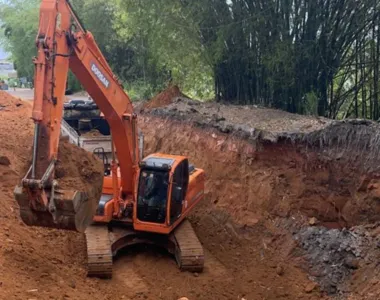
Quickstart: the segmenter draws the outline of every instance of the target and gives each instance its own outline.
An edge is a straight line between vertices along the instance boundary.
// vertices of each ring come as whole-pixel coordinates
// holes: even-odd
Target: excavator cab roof
[[[140,168],[143,169],[147,169],[166,170],[170,170],[175,162],[175,159],[171,158],[153,157],[148,157],[141,162],[140,163]]]

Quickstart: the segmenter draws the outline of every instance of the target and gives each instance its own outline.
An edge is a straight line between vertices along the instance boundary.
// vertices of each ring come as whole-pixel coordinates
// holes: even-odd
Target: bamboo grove
[[[337,118],[354,117],[379,120],[380,0],[157,0],[153,1],[137,0],[111,0],[106,3],[99,0],[72,0],[74,5],[95,36],[111,64],[130,91],[140,91],[137,98],[148,97],[166,86],[170,82],[178,83],[185,93],[204,100],[210,98],[221,102],[237,104],[251,104],[282,109],[291,112]],[[25,23],[34,21],[37,16],[31,17],[38,8],[38,0],[9,0],[4,2],[0,11],[0,16],[3,26],[3,42],[14,58],[21,73],[30,70],[23,65],[30,61],[33,51],[33,26]],[[23,34],[22,47],[18,49],[16,43]],[[24,16],[21,22],[17,16]]]

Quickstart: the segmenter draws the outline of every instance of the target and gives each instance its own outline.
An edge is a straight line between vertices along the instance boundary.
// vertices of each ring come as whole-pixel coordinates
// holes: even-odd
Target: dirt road
[[[12,88],[7,91],[6,92],[15,97],[20,98],[24,100],[32,100],[34,96],[34,90],[30,89],[18,88],[15,90]],[[72,99],[79,100],[85,100],[89,99],[85,96],[81,95],[68,95],[65,97],[69,100],[74,100]]]

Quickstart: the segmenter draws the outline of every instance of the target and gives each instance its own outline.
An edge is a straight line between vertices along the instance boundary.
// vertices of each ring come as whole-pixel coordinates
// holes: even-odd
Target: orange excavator
[[[129,245],[140,243],[157,244],[169,250],[174,256],[181,269],[198,272],[202,271],[204,263],[203,249],[190,223],[186,218],[195,205],[204,197],[205,172],[190,165],[187,157],[155,153],[140,161],[139,154],[137,118],[130,100],[99,49],[91,33],[85,29],[68,0],[42,0],[40,10],[40,19],[36,43],[38,55],[35,59],[34,102],[32,115],[35,125],[32,160],[30,168],[20,184],[15,189],[15,198],[19,205],[21,219],[28,225],[74,230],[85,232],[88,258],[88,275],[107,278],[112,277],[112,259],[120,249]],[[101,197],[94,207],[82,192],[62,189],[54,178],[55,166],[57,159],[61,122],[65,97],[66,81],[69,69],[73,72],[96,103],[110,126],[114,156],[111,175],[104,177]]]

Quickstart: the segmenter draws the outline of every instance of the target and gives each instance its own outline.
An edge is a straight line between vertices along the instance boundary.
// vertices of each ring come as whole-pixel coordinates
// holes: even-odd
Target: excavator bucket
[[[53,228],[71,230],[82,232],[92,223],[93,216],[95,215],[98,203],[91,200],[85,193],[76,191],[55,189],[54,194],[54,199],[51,199],[49,193],[48,193],[49,202],[53,201],[55,209],[33,208],[31,204],[30,195],[25,187],[18,185],[14,191],[15,198],[20,208],[20,216],[24,223],[29,226],[36,226]]]

